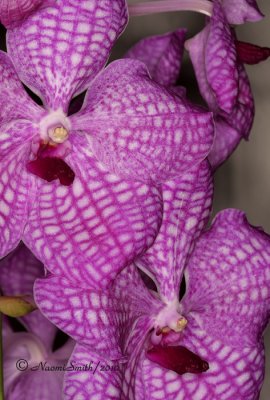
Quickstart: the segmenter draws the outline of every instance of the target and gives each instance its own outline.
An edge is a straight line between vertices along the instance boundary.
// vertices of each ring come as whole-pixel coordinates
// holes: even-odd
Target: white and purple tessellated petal
[[[163,216],[161,228],[153,246],[141,257],[136,260],[136,264],[151,275],[156,281],[159,293],[162,299],[168,303],[178,297],[179,289],[181,280],[188,256],[192,249],[197,238],[206,224],[208,220],[212,205],[213,185],[211,169],[208,162],[204,161],[179,178],[167,182],[162,185],[163,205]]]
[[[208,154],[212,145],[214,128],[211,114],[193,106],[170,91],[160,86],[149,77],[146,65],[136,60],[126,59],[112,62],[95,80],[89,88],[88,93],[81,111],[70,118],[74,129],[85,133],[94,154],[106,167],[110,171],[129,180],[135,180],[161,182],[178,176],[203,160]]]
[[[0,102],[0,128],[4,124],[11,122],[14,122],[19,119],[24,120],[28,120],[31,118],[31,122],[37,122],[42,115],[42,111],[27,94],[20,80],[9,56],[4,52],[0,51],[0,89],[1,93]],[[24,143],[26,138],[21,134],[21,144]],[[14,134],[9,138],[11,143],[14,138]],[[0,141],[1,139],[1,133],[0,135]]]
[[[231,24],[241,24],[247,22],[256,22],[262,19],[264,15],[260,11],[257,4],[257,0],[222,0],[222,5],[226,15],[227,20]]]
[[[136,257],[146,250],[153,242],[158,232],[162,216],[162,203],[160,191],[157,187],[148,185],[137,181],[128,181],[106,171],[87,147],[85,138],[74,136],[72,140],[73,152],[65,159],[76,175],[73,185],[67,187],[61,186],[56,182],[46,184],[42,181],[38,182],[38,195],[39,201],[33,204],[23,238],[26,244],[51,272],[57,274],[63,274],[84,287],[98,288],[107,286],[112,279]]]
[[[40,309],[49,320],[79,343],[84,344],[91,351],[110,360],[119,360],[125,355],[128,345],[132,349],[131,341],[135,346],[140,335],[136,328],[139,322],[141,333],[144,337],[141,322],[146,318],[150,321],[149,313],[155,314],[160,308],[160,304],[145,288],[136,267],[132,266],[123,270],[111,288],[100,291],[80,287],[65,277],[50,276],[36,281],[35,286],[35,299]]]
[[[29,197],[30,183],[25,169],[25,165],[29,157],[31,145],[28,143],[17,145],[16,141],[21,143],[24,136],[29,135],[29,123],[19,122],[15,126],[9,125],[9,129],[0,128],[0,206],[0,258],[3,257],[16,247],[20,242],[27,219],[29,206],[28,201]]]
[[[192,61],[199,86],[202,95],[212,110],[220,109],[228,113],[232,111],[236,101],[238,93],[238,81],[237,58],[233,34],[224,14],[221,4],[218,1],[214,3],[213,14],[207,26],[197,35],[186,43],[186,47],[189,52]]]
[[[121,398],[122,388],[123,372],[124,364],[117,362],[112,362],[106,358],[102,358],[85,346],[77,345],[75,348],[73,353],[70,358],[69,363],[82,368],[83,371],[68,371],[65,373],[64,386],[64,396],[65,400],[88,399],[94,398],[110,400],[116,400]],[[87,366],[93,368],[90,370],[83,370]]]
[[[38,122],[44,113],[31,99],[26,93],[19,79],[12,63],[8,55],[4,52],[0,52],[0,89],[1,93],[0,106],[0,212],[0,257],[4,256],[18,245],[27,219],[28,209],[28,203],[30,183],[25,169],[25,165],[30,155],[32,138],[37,134],[37,130],[32,123]],[[28,121],[31,117],[32,122]]]
[[[254,118],[254,101],[248,77],[244,67],[241,63],[238,63],[239,83],[239,92],[237,101],[233,111],[229,114],[221,113],[215,117],[215,121],[216,133],[214,143],[208,157],[211,165],[214,169],[223,163],[232,153],[243,138],[247,139],[251,130]]]
[[[41,8],[18,26],[8,31],[7,42],[8,52],[22,81],[41,97],[45,106],[50,109],[56,110],[60,108],[66,112],[70,101],[72,97],[86,89],[90,82],[105,64],[115,41],[124,28],[127,22],[127,8],[125,0],[57,0],[53,2],[49,0],[44,0]]]
[[[1,0],[0,5],[0,20],[3,25],[7,28],[13,27],[18,24],[24,19],[29,16],[32,12],[36,11],[37,7],[42,3],[42,0]]]
[[[249,225],[243,213],[237,210],[225,210],[218,215],[209,231],[200,237],[186,268],[187,293],[182,302],[182,311],[189,322],[178,342],[209,362],[209,369],[201,374],[185,374],[180,376],[173,372],[162,368],[145,358],[143,351],[138,362],[136,378],[137,382],[143,382],[133,394],[137,400],[170,399],[192,399],[207,400],[211,399],[228,400],[257,400],[263,382],[264,368],[264,352],[262,334],[268,322],[270,305],[269,300],[270,259],[269,238],[261,229]],[[130,393],[125,399],[132,398]]]
[[[136,44],[125,54],[125,58],[137,59],[147,65],[150,75],[156,82],[167,87],[175,85],[180,72],[183,54],[186,31],[185,29],[179,29],[179,30],[161,35],[152,36],[143,39]]]

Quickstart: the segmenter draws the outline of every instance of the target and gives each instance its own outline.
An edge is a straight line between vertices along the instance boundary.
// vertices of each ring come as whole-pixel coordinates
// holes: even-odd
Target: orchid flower
[[[162,227],[155,243],[144,256],[121,272],[110,288],[102,291],[88,290],[63,276],[51,276],[35,281],[35,298],[42,311],[50,320],[78,341],[71,358],[81,365],[92,361],[95,373],[72,371],[66,373],[64,389],[65,399],[121,399],[125,400],[184,399],[254,400],[258,398],[264,375],[264,352],[262,333],[269,319],[270,239],[261,229],[250,226],[243,212],[230,208],[219,213],[209,229],[198,238],[208,218],[211,205],[212,185],[208,167],[205,163],[181,179],[163,184],[164,206],[164,218]],[[145,285],[138,270],[138,266],[154,279],[157,291],[149,290]],[[186,283],[186,294],[179,299],[179,288],[184,273]]]
[[[151,80],[143,63],[127,60],[116,61],[98,74],[108,57],[111,47],[127,22],[127,9],[124,0],[71,2],[63,0],[52,3],[48,0],[37,11],[8,31],[7,41],[8,53],[0,53],[1,87],[0,163],[2,172],[0,179],[0,256],[4,256],[22,240],[50,271],[59,274],[63,272],[79,281],[83,278],[86,286],[106,286],[117,273],[151,245],[157,234],[161,222],[162,204],[159,186],[162,182],[182,174],[205,158],[209,152],[213,141],[212,114],[203,112],[177,97]],[[88,88],[82,110],[67,117],[68,108],[71,98]],[[39,107],[29,98],[21,84],[19,78],[42,99],[44,107]]]
[[[73,346],[73,341],[69,340],[61,347],[57,350],[53,352],[52,348],[57,331],[57,328],[53,325],[41,314],[39,310],[36,310],[22,318],[21,320],[27,331],[25,332],[15,332],[9,324],[8,320],[4,320],[4,377],[5,399],[10,400],[21,399],[23,394],[23,398],[27,400],[38,399],[47,400],[52,399],[59,400],[61,397],[64,371],[54,371],[30,370],[42,363],[44,367],[53,367],[65,365],[72,351]],[[23,294],[32,295],[33,291],[33,286],[35,279],[44,276],[44,267],[32,254],[26,247],[20,245],[16,250],[0,262],[1,273],[0,276],[0,286],[4,295],[18,295]]]
[[[237,146],[243,137],[247,139],[251,129],[254,115],[254,107],[253,98],[248,78],[244,68],[243,62],[250,64],[258,63],[270,56],[270,49],[257,46],[237,41],[232,28],[230,28],[229,23],[242,23],[246,21],[257,21],[263,17],[255,2],[227,0],[222,1],[214,0],[212,9],[209,8],[209,2],[203,1],[192,1],[188,2],[174,0],[166,3],[161,1],[140,4],[131,6],[131,14],[152,12],[162,10],[184,9],[186,8],[211,14],[209,22],[202,32],[186,42],[185,46],[189,52],[194,66],[201,94],[210,108],[215,114],[216,135],[213,148],[208,156],[212,165],[215,169],[228,158]],[[157,82],[168,86],[175,85],[179,74],[184,42],[184,35],[179,35],[178,31],[167,34],[143,39],[127,52],[126,57],[141,60],[148,66],[151,75]],[[182,88],[174,87],[182,97],[184,93]]]

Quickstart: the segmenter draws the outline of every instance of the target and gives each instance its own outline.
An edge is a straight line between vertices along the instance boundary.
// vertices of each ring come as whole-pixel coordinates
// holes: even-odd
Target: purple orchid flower
[[[119,275],[111,287],[104,291],[88,290],[63,276],[51,276],[35,282],[35,298],[45,315],[58,326],[76,339],[78,343],[70,359],[83,366],[91,361],[95,373],[72,371],[66,373],[64,390],[66,399],[86,398],[126,399],[187,399],[254,400],[258,398],[264,375],[264,352],[262,333],[269,319],[269,282],[270,238],[261,229],[251,226],[241,211],[230,209],[220,212],[208,230],[198,237],[208,218],[211,205],[212,183],[208,165],[205,163],[181,179],[167,183],[163,187],[165,207],[163,224],[156,242],[147,253]],[[157,293],[148,289],[141,278],[137,265],[155,280]],[[179,288],[184,273],[186,281],[186,293],[179,302]],[[196,238],[196,246],[192,252]]]
[[[255,1],[214,1],[212,12],[209,8],[209,2],[201,1],[189,1],[176,1],[145,3],[132,6],[131,12],[137,14],[140,10],[144,13],[158,11],[163,8],[167,10],[186,8],[211,14],[211,18],[205,29],[192,39],[185,42],[184,34],[180,35],[181,30],[164,35],[156,36],[142,40],[127,52],[126,57],[141,60],[148,66],[152,78],[158,82],[167,86],[175,85],[179,75],[184,43],[190,54],[199,85],[200,91],[208,106],[214,113],[215,117],[216,135],[213,147],[209,155],[209,159],[214,169],[220,166],[233,152],[242,138],[248,139],[254,116],[254,103],[249,81],[243,63],[254,64],[267,58],[270,54],[269,49],[237,41],[234,32],[228,23],[242,23],[246,21],[256,21],[262,18]],[[185,91],[180,87],[174,87],[175,91],[183,98]]]
[[[12,400],[20,399],[23,392],[23,397],[28,400],[37,399],[47,400],[52,399],[59,400],[61,397],[63,381],[64,371],[42,371],[42,368],[32,371],[31,368],[37,368],[42,362],[43,368],[62,366],[66,364],[71,354],[74,344],[72,340],[68,340],[64,345],[54,352],[52,350],[57,328],[53,325],[41,314],[39,310],[37,310],[20,319],[27,330],[26,332],[15,332],[9,324],[8,320],[4,320],[4,377],[5,399]],[[4,295],[19,295],[23,294],[32,295],[33,291],[33,286],[35,279],[44,276],[44,267],[32,254],[25,246],[20,245],[16,250],[0,262],[1,273],[0,276],[0,286]]]
[[[156,237],[161,222],[162,204],[159,186],[161,182],[182,174],[207,156],[213,141],[212,115],[191,106],[151,80],[144,65],[130,60],[122,60],[112,63],[102,72],[97,74],[107,60],[111,47],[127,22],[127,10],[124,0],[71,2],[63,0],[53,3],[44,1],[41,8],[18,25],[8,31],[8,54],[0,53],[2,103],[1,108],[0,152],[1,158],[0,199],[0,256],[8,254],[22,238],[26,244],[51,272],[59,274],[63,272],[80,281],[82,276],[86,286],[106,286],[120,270],[150,246]],[[67,111],[71,98],[86,88],[88,90],[82,109],[68,118]],[[17,76],[41,98],[45,108],[38,107],[27,95]]]
[[[206,27],[198,34],[186,43],[186,47],[189,52],[197,78],[201,94],[211,110],[215,113],[216,135],[213,147],[208,158],[215,169],[228,158],[238,145],[242,138],[248,140],[254,117],[254,102],[248,78],[243,63],[254,64],[267,58],[270,54],[268,49],[237,41],[234,30],[230,27],[229,23],[241,23],[245,21],[256,21],[262,18],[255,1],[236,2],[231,0],[222,2],[215,0],[213,4],[213,13]]]

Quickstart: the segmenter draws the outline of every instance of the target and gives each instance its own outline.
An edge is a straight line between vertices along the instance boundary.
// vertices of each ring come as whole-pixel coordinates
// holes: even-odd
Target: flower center
[[[186,327],[188,322],[186,318],[181,315],[181,307],[177,298],[175,300],[165,306],[159,313],[156,318],[154,326],[154,331],[151,336],[151,340],[152,344],[156,345],[164,342],[164,337],[169,335],[178,338],[181,333]]]
[[[49,113],[40,121],[39,131],[40,129],[40,135],[41,139],[45,142],[51,141],[56,144],[60,144],[66,142],[69,137],[69,133],[71,126],[70,122],[68,118],[64,112],[60,109]]]
[[[70,152],[73,147],[68,139],[71,126],[70,122],[68,118],[61,109],[59,109],[46,115],[40,122],[39,127],[40,138],[32,143],[32,150],[35,158],[28,162],[27,167],[28,172],[32,173],[40,178],[49,182],[59,179],[60,183],[65,186],[70,186],[73,182],[75,178],[75,174],[71,167],[66,162],[64,159]]]
[[[154,326],[155,329],[150,338],[149,347],[146,353],[146,357],[151,361],[159,365],[164,368],[174,371],[181,375],[187,373],[201,373],[207,371],[209,368],[209,364],[199,356],[184,346],[178,344],[185,338],[182,334],[188,322],[186,318],[181,315],[182,311],[182,307],[177,298],[166,306],[158,313]]]
[[[48,136],[51,138],[54,143],[62,143],[67,140],[67,139],[69,135],[68,131],[65,127],[61,126],[54,128],[50,128],[48,132]]]

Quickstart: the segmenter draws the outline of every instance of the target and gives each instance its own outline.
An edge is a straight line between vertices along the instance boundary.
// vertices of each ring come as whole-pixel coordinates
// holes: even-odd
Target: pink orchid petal
[[[138,341],[138,332],[142,330],[141,321],[145,319],[152,320],[148,316],[149,310],[157,311],[160,306],[153,297],[145,288],[136,268],[129,267],[120,274],[111,290],[96,291],[80,287],[66,278],[53,276],[37,280],[35,284],[35,299],[40,309],[48,319],[78,342],[86,345],[93,351],[106,358],[115,359],[122,358],[128,346],[131,350],[134,342]]]
[[[20,244],[18,248],[2,260],[0,262],[0,287],[3,294],[8,296],[11,295],[33,295],[33,287],[35,279],[44,276],[44,267],[24,245]],[[46,345],[49,350],[51,348],[56,332],[56,327],[49,322],[38,310],[37,310],[22,318],[21,320],[28,330],[28,331],[37,335]]]
[[[147,398],[147,390],[144,384],[144,379],[141,373],[143,369],[142,367],[142,363],[145,357],[145,354],[147,342],[147,332],[151,329],[152,325],[151,320],[143,321],[143,325],[140,326],[142,332],[138,332],[136,336],[133,336],[133,341],[131,341],[128,349],[130,354],[128,362],[125,366],[124,377],[122,387],[124,400],[131,399],[140,399]]]
[[[233,34],[229,25],[224,15],[220,2],[217,1],[214,3],[213,14],[208,25],[198,34],[187,42],[186,47],[189,52],[195,71],[201,93],[209,105],[210,109],[215,110],[219,107],[223,111],[230,113],[232,110],[236,101],[238,93],[238,73],[236,65],[237,60]]]
[[[122,386],[122,370],[124,365],[117,362],[112,362],[109,360],[96,355],[94,352],[81,345],[77,345],[74,350],[73,354],[71,355],[69,363],[73,362],[73,365],[84,368],[87,366],[92,367],[92,370],[87,371],[67,371],[65,375],[64,386],[64,395],[66,400],[85,399],[93,398],[111,400],[118,400],[121,398]]]
[[[1,0],[0,5],[0,20],[3,25],[8,28],[12,27],[19,23],[30,14],[37,9],[37,7],[41,4],[42,0]]]
[[[240,24],[244,23],[248,21],[252,22],[256,22],[262,19],[264,15],[260,11],[257,4],[256,0],[223,0],[222,5],[229,23],[232,24]]]
[[[61,108],[66,112],[72,97],[86,89],[92,79],[106,63],[112,46],[127,22],[127,9],[125,0],[112,0],[76,1],[62,0],[58,1],[44,0],[41,8],[18,26],[9,30],[7,40],[8,52],[22,81],[41,97],[46,107],[55,110]]]
[[[203,112],[157,84],[149,78],[146,66],[137,60],[126,59],[113,62],[97,78],[90,87],[83,108],[76,116],[70,118],[75,130],[87,132],[87,138],[95,155],[110,171],[130,180],[155,181],[163,181],[177,176],[201,161],[207,156],[213,141],[213,135],[212,114]]]
[[[211,336],[223,341],[224,343],[232,345],[240,351],[242,348],[256,346],[261,340],[262,333],[268,321],[270,308],[269,299],[269,286],[270,272],[269,268],[270,252],[269,248],[270,238],[259,228],[255,228],[249,224],[243,212],[229,208],[218,214],[209,231],[202,235],[197,244],[188,265],[186,274],[187,284],[187,293],[183,300],[189,311],[194,310],[193,315],[195,319],[196,310],[201,310],[196,316],[197,323],[207,332],[211,333]]]
[[[239,95],[234,110],[229,114],[217,115],[215,119],[216,125],[216,134],[213,146],[208,157],[211,165],[214,169],[221,165],[233,152],[241,140],[243,138],[247,139],[250,133],[254,118],[254,102],[248,77],[244,68],[241,64],[238,64],[239,80]]]
[[[25,164],[28,159],[30,151],[30,145],[26,143],[25,145],[20,147],[12,146],[13,143],[9,141],[9,134],[13,134],[12,129],[7,134],[4,130],[0,134],[0,220],[0,258],[6,255],[18,245],[22,237],[23,231],[28,218],[28,203],[30,187],[30,182],[27,174],[25,170]],[[24,125],[22,122],[22,134],[24,131]],[[20,130],[15,130],[15,134],[20,132]]]
[[[11,60],[7,54],[1,51],[0,52],[0,88],[1,92],[0,105],[0,124],[8,123],[18,119],[27,119],[27,116],[31,116],[31,121],[36,122],[42,114],[42,110],[31,99],[27,94],[23,87],[15,70]],[[25,140],[22,136],[21,143]],[[0,134],[0,141],[1,139],[1,132]]]
[[[115,313],[107,295],[91,289],[86,290],[75,285],[64,277],[50,276],[44,279],[38,279],[35,284],[35,299],[41,311],[51,322],[78,342],[82,343],[87,345],[101,356],[115,358],[119,358],[122,354],[117,340],[120,334],[115,327]]]
[[[38,182],[38,200],[33,205],[24,234],[24,240],[27,245],[49,270],[58,275],[62,273],[86,287],[105,287],[116,275],[123,268],[152,244],[157,234],[161,220],[161,203],[160,192],[157,188],[138,182],[124,181],[115,175],[108,173],[89,151],[83,137],[73,135],[73,152],[66,157],[66,161],[75,173],[75,179],[72,185],[65,187],[56,182],[47,184],[43,181]]]
[[[176,84],[180,71],[184,48],[184,44],[186,31],[185,29],[179,29],[177,31],[145,38],[140,41],[136,44],[126,53],[125,58],[136,59],[143,62],[147,65],[150,75],[154,80],[160,84],[168,87]]]
[[[213,187],[212,177],[208,161],[204,162],[193,168],[185,175],[173,181],[169,181],[162,185],[164,206],[163,213],[163,219],[160,231],[152,247],[140,259],[136,260],[136,265],[141,266],[144,271],[150,271],[151,275],[155,276],[158,286],[159,292],[162,298],[169,302],[178,296],[181,279],[188,255],[193,247],[194,242],[201,232],[207,222],[211,208],[212,203]]]
[[[243,138],[240,132],[229,124],[228,122],[221,117],[216,117],[216,135],[215,139],[214,144],[209,154],[208,158],[213,169],[217,168],[227,159],[228,159]]]

